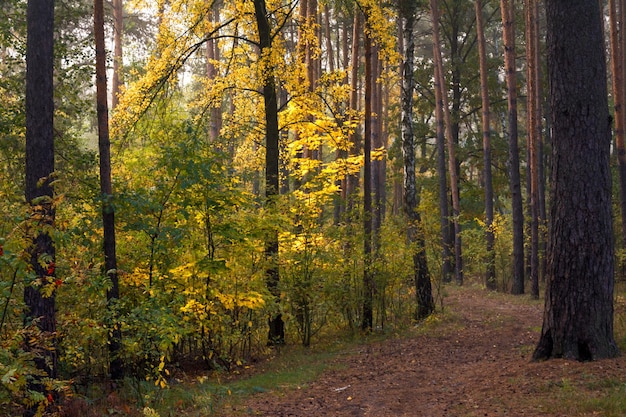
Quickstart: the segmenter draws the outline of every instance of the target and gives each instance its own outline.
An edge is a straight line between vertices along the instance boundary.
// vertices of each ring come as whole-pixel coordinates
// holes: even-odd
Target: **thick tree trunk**
[[[495,238],[493,228],[494,211],[491,152],[490,117],[490,106],[488,86],[488,72],[482,8],[482,0],[477,0],[475,4],[480,71],[481,91],[482,115],[483,156],[484,168],[483,166],[484,178],[485,208],[485,236],[487,253],[485,282],[488,289],[493,290],[497,288],[495,265],[495,253],[494,246]]]
[[[107,293],[107,301],[112,317],[109,327],[108,344],[110,356],[109,361],[109,371],[112,379],[121,379],[123,375],[123,364],[120,356],[121,344],[121,327],[117,316],[115,304],[119,298],[119,283],[116,258],[115,218],[112,188],[110,147],[106,70],[106,56],[104,34],[104,19],[103,0],[94,0],[94,32],[96,52],[96,73],[97,107],[100,177],[100,187],[102,203],[104,266],[104,274],[111,280],[111,286]]]
[[[36,326],[41,333],[34,332],[24,337],[24,349],[33,353],[36,367],[41,371],[43,375],[35,375],[28,388],[45,396],[47,392],[42,381],[42,377],[57,378],[57,367],[55,297],[57,283],[55,279],[55,246],[49,230],[54,227],[55,215],[53,200],[54,150],[53,123],[54,106],[53,97],[54,0],[29,0],[27,8],[26,95],[26,173],[25,194],[26,200],[31,206],[29,261],[35,279],[24,287],[24,301],[26,306],[24,321],[25,326]],[[27,410],[23,414],[29,416],[34,415],[37,405]],[[49,296],[44,293],[44,287],[54,286]]]
[[[434,303],[429,273],[427,264],[424,238],[421,231],[421,218],[418,210],[419,204],[419,195],[416,183],[415,158],[415,149],[413,127],[413,97],[414,89],[413,72],[414,50],[415,46],[413,34],[416,8],[410,0],[400,0],[400,18],[402,25],[403,51],[401,97],[402,110],[401,123],[402,147],[404,163],[404,207],[408,222],[407,229],[408,239],[412,249],[413,257],[414,278],[417,300],[416,319],[420,320],[430,315],[434,309]]]
[[[456,152],[454,140],[452,133],[452,126],[447,93],[440,46],[439,25],[439,12],[437,0],[430,0],[433,30],[433,48],[435,68],[435,85],[438,116],[443,118],[445,125],[445,135],[448,153],[448,171],[450,179],[451,192],[452,196],[452,218],[454,233],[455,274],[456,284],[463,285],[463,271],[462,252],[461,229],[459,220],[460,212],[460,197],[458,187],[458,179],[456,161]]]
[[[561,358],[591,360],[614,357],[619,353],[613,334],[613,307],[614,271],[611,199],[610,150],[611,140],[610,120],[608,111],[604,46],[599,3],[582,0],[546,0],[547,48],[553,142],[553,167],[551,189],[551,215],[546,297],[542,332],[533,359]]]
[[[511,294],[524,294],[524,239],[523,210],[521,188],[518,139],[517,100],[515,48],[514,0],[500,0],[502,19],[506,76],[508,107],[509,171],[513,225],[513,273]]]
[[[265,181],[265,195],[268,208],[274,207],[279,190],[279,135],[277,97],[274,74],[270,71],[264,75],[262,95],[264,99],[266,131],[266,151],[265,166],[266,170]],[[278,230],[271,230],[266,237],[265,246],[265,258],[267,263],[266,272],[266,283],[269,291],[275,298],[277,305],[280,301],[279,275],[278,258],[279,251]],[[254,0],[256,22],[259,35],[260,59],[268,59],[264,53],[272,48],[271,30],[266,7],[265,0]],[[269,321],[268,344],[273,345],[285,344],[284,324],[280,312],[274,312]]]

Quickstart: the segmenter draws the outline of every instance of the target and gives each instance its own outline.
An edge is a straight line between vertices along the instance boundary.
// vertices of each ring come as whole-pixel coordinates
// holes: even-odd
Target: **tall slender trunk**
[[[509,176],[512,208],[513,234],[513,273],[511,294],[524,294],[524,225],[521,186],[518,139],[517,100],[515,48],[514,4],[514,0],[501,0],[501,10],[503,30],[504,52],[506,76],[508,112],[509,158]]]
[[[407,235],[412,251],[414,274],[417,302],[416,319],[420,320],[430,315],[434,309],[434,301],[432,295],[432,290],[426,256],[425,243],[421,228],[421,218],[418,210],[419,204],[419,193],[416,181],[414,136],[412,118],[413,120],[414,67],[413,63],[415,43],[413,35],[416,9],[412,0],[401,0],[400,5],[400,20],[402,24],[402,40],[403,49],[401,99],[402,108],[401,123],[402,146],[404,166],[404,207],[408,222]]]
[[[359,84],[360,50],[359,44],[362,34],[363,19],[359,8],[355,6],[351,54],[350,83],[350,96],[349,105],[350,111],[356,113],[359,108],[358,92]],[[355,200],[358,193],[359,183],[359,174],[348,175],[346,182],[346,193],[345,197],[347,201],[348,220],[354,215],[353,211],[355,207]],[[355,157],[361,153],[362,141],[357,128],[351,135],[351,146],[349,154]]]
[[[461,229],[459,218],[460,214],[460,199],[458,187],[458,179],[456,163],[456,152],[454,140],[452,133],[452,126],[445,80],[440,46],[439,23],[439,10],[437,0],[430,0],[430,4],[432,17],[433,35],[433,50],[435,66],[435,87],[437,99],[438,115],[443,118],[445,126],[445,135],[448,153],[448,171],[450,179],[451,192],[452,196],[452,217],[454,232],[455,276],[456,284],[463,285],[463,271],[462,252]]]
[[[123,80],[122,70],[123,66],[123,57],[122,40],[124,28],[123,11],[123,0],[112,0],[113,10],[113,15],[114,39],[113,70],[111,92],[111,109],[115,110],[119,101],[119,96]]]
[[[264,73],[264,79],[262,80],[266,127],[265,190],[266,204],[269,209],[274,208],[279,190],[279,135],[277,97],[275,78],[271,70]],[[268,289],[278,305],[280,301],[279,274],[278,259],[279,251],[278,230],[274,229],[267,233],[265,244],[266,276],[266,282]],[[270,54],[265,53],[272,48],[272,37],[270,24],[266,8],[265,0],[254,0],[255,15],[259,37],[259,60],[269,59]],[[268,343],[272,345],[285,344],[284,324],[281,313],[277,310],[269,319]]]
[[[215,64],[220,58],[220,52],[218,42],[213,38],[209,38],[206,43],[206,73],[208,80],[213,80],[218,76]],[[216,142],[220,134],[223,122],[222,115],[222,104],[221,100],[211,106],[209,117],[209,138],[211,142]],[[219,13],[220,1],[213,1],[208,16],[208,18],[212,23],[219,19]]]
[[[99,156],[101,204],[104,234],[103,238],[104,260],[104,273],[111,282],[111,286],[107,291],[107,305],[110,310],[111,318],[109,325],[110,331],[108,337],[108,344],[110,356],[109,361],[109,370],[112,379],[121,379],[123,375],[123,364],[120,355],[122,338],[120,321],[117,316],[116,304],[119,299],[119,280],[117,270],[116,252],[115,221],[112,186],[110,148],[109,125],[107,94],[106,63],[106,56],[104,34],[104,19],[103,0],[94,0],[94,31],[96,54],[96,77]]]
[[[367,33],[365,39],[365,117],[364,150],[363,209],[364,239],[364,265],[363,288],[364,293],[363,300],[362,330],[371,331],[373,326],[373,298],[374,286],[372,266],[373,261],[372,248],[372,222],[373,218],[372,201],[372,165],[371,161],[372,129],[372,67],[372,40]]]
[[[538,20],[536,0],[526,0],[526,49],[527,71],[527,128],[529,163],[530,202],[531,216],[530,229],[531,233],[530,264],[531,294],[533,298],[539,298],[539,247],[540,243],[539,228],[539,177],[538,166],[540,162],[538,158],[538,144],[541,131],[539,88],[538,51],[539,44],[538,31]]]
[[[476,0],[475,5],[480,71],[482,115],[483,158],[485,205],[485,235],[487,255],[485,281],[487,289],[495,290],[497,286],[495,264],[495,252],[494,248],[495,238],[493,228],[494,213],[493,194],[491,146],[490,107],[488,84],[488,72],[482,7],[483,5],[482,0]]]
[[[619,176],[621,227],[621,237],[620,242],[624,248],[626,245],[626,152],[624,141],[626,114],[624,87],[624,58],[623,60],[624,48],[623,40],[624,36],[624,26],[622,10],[626,2],[619,0],[609,0],[609,11],[611,58],[612,86],[613,93],[615,137],[618,169]]]

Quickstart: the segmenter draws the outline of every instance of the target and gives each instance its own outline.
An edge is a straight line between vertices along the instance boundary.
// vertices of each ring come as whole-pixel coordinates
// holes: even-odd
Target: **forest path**
[[[607,415],[593,412],[593,399],[605,396],[607,391],[623,390],[626,385],[626,362],[624,358],[587,363],[557,360],[540,363],[529,362],[540,332],[543,303],[529,300],[528,296],[517,297],[492,293],[476,288],[465,287],[461,288],[452,287],[447,289],[444,305],[448,313],[428,331],[406,339],[393,339],[361,346],[358,351],[337,357],[330,366],[317,380],[298,390],[274,391],[255,395],[228,411],[234,416],[250,415],[279,417],[296,416],[370,416],[374,417],[419,416],[578,416]],[[580,395],[589,399],[590,406],[580,407]]]

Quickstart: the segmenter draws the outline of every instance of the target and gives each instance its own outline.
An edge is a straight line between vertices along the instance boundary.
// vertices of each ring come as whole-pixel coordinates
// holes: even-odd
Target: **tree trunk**
[[[364,254],[363,301],[362,330],[371,331],[373,326],[373,298],[374,286],[372,266],[372,222],[373,218],[372,199],[372,165],[371,161],[372,129],[372,101],[371,97],[372,93],[372,40],[367,33],[365,39],[365,117],[364,150],[363,209],[364,239]]]
[[[626,118],[625,114],[624,73],[623,67],[624,63],[623,55],[624,53],[622,40],[624,36],[624,23],[621,19],[623,15],[621,12],[625,5],[625,1],[613,0],[609,0],[609,12],[610,34],[612,84],[614,108],[615,137],[618,169],[619,175],[619,188],[620,192],[619,199],[621,219],[621,231],[620,242],[624,248],[626,245],[626,151],[624,143],[625,125]],[[617,8],[616,2],[620,5],[619,10]]]
[[[551,189],[551,220],[549,234],[547,285],[542,332],[538,345],[533,355],[533,359],[561,358],[574,359],[583,361],[614,357],[619,353],[613,334],[613,307],[614,271],[611,196],[610,154],[611,134],[607,98],[604,46],[601,22],[602,16],[598,3],[582,0],[546,0],[547,32],[547,50],[553,142],[553,165]]]
[[[463,285],[463,271],[462,252],[461,229],[459,220],[460,210],[460,197],[458,187],[458,179],[456,163],[456,152],[454,140],[452,134],[452,126],[449,107],[440,46],[439,25],[439,12],[437,0],[430,0],[433,30],[433,48],[435,68],[435,87],[437,99],[437,113],[439,117],[443,118],[445,125],[445,135],[448,153],[448,169],[450,180],[452,199],[452,207],[453,211],[452,216],[454,232],[455,266],[455,278],[457,284]]]
[[[513,225],[513,274],[511,294],[524,294],[524,236],[523,213],[518,142],[517,100],[515,48],[514,4],[514,0],[501,0],[500,4],[502,17],[506,80],[508,96],[509,169],[509,174],[511,197]]]
[[[34,333],[24,337],[24,350],[33,352],[35,365],[44,375],[34,375],[28,388],[45,396],[47,392],[42,381],[42,377],[57,378],[57,368],[55,296],[57,282],[55,278],[55,246],[49,230],[54,227],[55,213],[53,199],[54,151],[53,122],[54,105],[53,94],[54,0],[29,0],[27,8],[26,93],[26,170],[25,197],[31,208],[29,260],[35,280],[28,282],[24,289],[24,300],[26,307],[23,323],[27,326],[36,325],[41,334]],[[37,405],[25,411],[25,415],[34,415]],[[54,286],[50,295],[45,295],[43,289],[49,286]]]
[[[264,99],[266,128],[265,189],[266,204],[269,209],[275,207],[279,189],[279,135],[277,97],[274,75],[271,70],[264,74],[262,95]],[[275,297],[276,303],[280,303],[278,256],[279,252],[278,230],[274,229],[267,233],[265,244],[266,274],[266,283],[269,291]],[[259,60],[269,59],[269,53],[266,57],[265,52],[270,50],[272,46],[272,36],[265,0],[254,0],[255,14],[259,36]],[[280,311],[273,313],[269,320],[268,344],[273,345],[285,344],[284,324]]]
[[[362,33],[362,16],[358,7],[355,6],[352,45],[351,51],[350,88],[350,101],[349,106],[351,110],[355,115],[359,108],[358,95],[360,58],[359,45]],[[355,203],[358,194],[359,182],[359,175],[349,175],[346,181],[346,195],[348,216],[347,220],[349,223],[354,214]],[[356,156],[360,154],[361,146],[361,139],[357,128],[351,135],[351,147],[349,152],[351,156]]]
[[[94,31],[96,54],[96,75],[97,107],[100,179],[100,187],[102,203],[104,266],[104,274],[111,280],[111,286],[107,293],[107,304],[111,314],[110,331],[108,335],[108,346],[110,355],[109,362],[109,370],[111,378],[116,380],[123,378],[123,364],[120,356],[121,346],[121,327],[116,310],[116,304],[119,299],[119,283],[116,258],[115,218],[113,200],[111,172],[110,143],[107,92],[106,67],[106,56],[104,34],[104,19],[103,0],[94,0]]]
[[[531,215],[530,228],[531,233],[530,264],[531,294],[533,298],[539,298],[539,247],[540,243],[539,228],[539,171],[538,146],[541,127],[539,89],[539,57],[538,18],[536,0],[526,0],[526,48],[527,70],[527,129],[529,162],[530,208]]]
[[[487,253],[485,282],[488,289],[493,290],[497,288],[495,265],[495,259],[493,223],[494,215],[491,151],[490,120],[490,106],[488,86],[488,72],[482,8],[482,0],[476,0],[475,4],[480,72],[481,89],[482,111],[482,123],[484,175],[485,211],[485,236]]]
[[[402,25],[403,51],[401,97],[402,111],[401,122],[402,147],[404,163],[404,209],[408,220],[407,233],[413,256],[414,278],[417,300],[416,319],[420,320],[430,315],[434,309],[434,303],[429,273],[427,264],[425,242],[421,230],[421,218],[418,210],[419,204],[419,195],[416,183],[415,158],[415,149],[413,127],[413,102],[414,82],[413,78],[414,68],[413,64],[415,44],[413,34],[416,8],[410,0],[400,0],[400,18]]]
[[[121,88],[123,84],[122,70],[123,66],[123,58],[122,39],[124,27],[123,16],[123,0],[112,0],[113,10],[113,28],[114,40],[113,69],[111,95],[111,109],[115,110],[119,101],[119,96]]]
[[[220,52],[218,43],[216,39],[212,37],[206,41],[206,64],[207,80],[213,80],[218,76],[215,64],[220,58]],[[212,105],[209,115],[209,140],[214,143],[217,141],[221,131],[223,122],[222,115],[222,103],[221,100],[219,102]],[[220,1],[213,1],[209,13],[208,18],[211,22],[215,22],[219,17],[219,13]]]

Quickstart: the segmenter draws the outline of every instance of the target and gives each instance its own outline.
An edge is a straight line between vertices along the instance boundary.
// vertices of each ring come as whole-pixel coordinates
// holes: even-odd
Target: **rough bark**
[[[503,30],[504,52],[506,76],[508,112],[509,169],[509,176],[511,197],[513,226],[513,272],[511,294],[524,294],[524,225],[521,186],[518,139],[517,100],[515,48],[514,0],[501,0],[500,4],[501,10]]]
[[[108,335],[109,361],[109,371],[112,379],[121,379],[123,375],[123,364],[120,356],[122,335],[119,321],[116,312],[115,305],[119,297],[119,279],[117,271],[115,225],[115,217],[112,187],[108,107],[107,96],[106,59],[104,32],[104,19],[103,0],[94,0],[94,32],[96,52],[96,78],[98,135],[100,176],[101,208],[102,212],[103,230],[104,274],[111,280],[111,287],[107,291],[107,304],[111,312],[110,331]]]
[[[551,188],[551,220],[549,234],[547,284],[542,332],[533,359],[561,358],[591,360],[614,357],[619,353],[613,335],[613,309],[614,269],[611,200],[610,148],[611,140],[610,121],[607,102],[606,69],[600,7],[598,3],[582,0],[546,0],[547,29],[547,50],[553,142],[553,166]]]
[[[485,235],[487,256],[486,259],[486,266],[485,283],[487,288],[493,290],[497,288],[495,265],[495,254],[494,245],[495,239],[493,229],[494,210],[493,197],[492,166],[490,124],[490,106],[488,84],[488,72],[482,8],[482,0],[476,0],[475,7],[480,70],[482,117],[483,159],[485,206]]]
[[[36,326],[40,333],[25,336],[24,349],[34,354],[34,364],[46,377],[57,378],[57,365],[55,303],[55,287],[49,296],[44,294],[43,287],[56,286],[55,275],[55,249],[50,230],[54,226],[55,214],[53,200],[54,150],[53,123],[54,104],[53,99],[53,68],[54,0],[29,0],[27,8],[26,95],[26,171],[25,198],[31,209],[29,260],[32,274],[36,279],[26,285],[24,289],[25,314],[23,323],[27,326]],[[45,388],[40,375],[35,375],[29,385],[29,389],[46,396]],[[23,415],[34,415],[36,409],[27,409]]]
[[[415,158],[415,148],[413,126],[414,54],[415,44],[413,35],[416,10],[411,0],[401,0],[399,6],[402,25],[403,51],[401,95],[402,112],[401,117],[401,128],[404,175],[404,208],[407,218],[407,234],[409,243],[412,248],[414,281],[416,290],[417,302],[416,319],[420,320],[430,315],[434,309],[434,303],[430,278],[426,257],[424,237],[421,232],[421,218],[418,210],[419,204],[419,195],[416,181]]]
[[[274,207],[279,190],[279,135],[277,97],[274,75],[271,70],[264,74],[262,93],[264,100],[265,116],[266,149],[265,166],[266,170],[265,181],[265,197],[268,208]],[[280,300],[278,256],[279,252],[278,231],[274,229],[268,232],[265,240],[266,278],[266,285],[278,304]],[[264,0],[254,0],[255,15],[259,37],[259,60],[267,59],[265,53],[272,48],[272,37],[270,24]],[[268,344],[273,345],[285,344],[284,324],[281,313],[277,310],[269,319]]]

